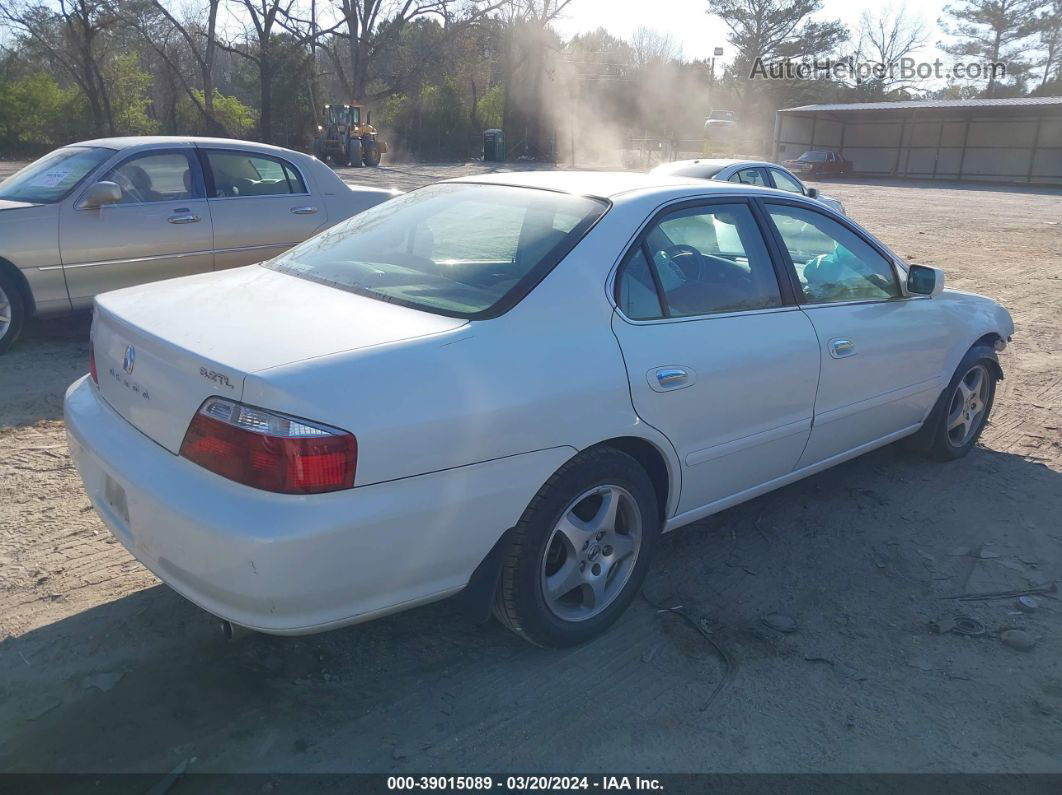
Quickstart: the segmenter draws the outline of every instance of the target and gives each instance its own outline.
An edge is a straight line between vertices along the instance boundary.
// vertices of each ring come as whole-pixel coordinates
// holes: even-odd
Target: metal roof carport
[[[777,161],[795,158],[808,149],[832,150],[853,161],[854,174],[900,178],[1013,182],[1062,185],[1062,97],[1029,97],[1004,99],[940,100],[812,105],[778,110],[775,118],[774,156]]]

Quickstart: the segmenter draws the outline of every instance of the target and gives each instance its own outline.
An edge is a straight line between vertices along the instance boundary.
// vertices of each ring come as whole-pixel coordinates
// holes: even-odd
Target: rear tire
[[[503,563],[493,612],[503,625],[533,644],[549,647],[563,647],[584,643],[604,631],[622,614],[641,587],[659,530],[660,520],[656,493],[645,470],[629,455],[609,447],[597,447],[577,455],[558,470],[536,494],[513,531],[512,541]]]
[[[21,334],[25,319],[27,303],[21,287],[10,273],[0,269],[0,355],[8,351]]]
[[[942,393],[924,426],[912,439],[912,446],[930,458],[941,461],[951,461],[964,457],[975,446],[992,411],[999,365],[994,351],[987,346],[979,345],[971,349],[959,364],[948,386]]]
[[[347,149],[348,165],[352,167],[360,168],[363,164],[362,143],[360,139],[352,138],[348,143]]]

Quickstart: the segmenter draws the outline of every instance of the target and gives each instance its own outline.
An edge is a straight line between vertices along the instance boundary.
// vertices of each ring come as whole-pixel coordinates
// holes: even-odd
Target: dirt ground
[[[645,587],[652,599],[686,607],[726,657],[684,620],[638,600],[610,632],[586,646],[566,651],[532,649],[494,623],[477,627],[448,601],[323,636],[288,639],[251,635],[227,642],[213,619],[159,583],[114,542],[89,505],[66,451],[61,415],[62,392],[86,367],[88,318],[32,323],[23,341],[0,364],[0,771],[165,772],[184,762],[190,771],[321,772],[641,771],[828,772],[1062,772],[1062,602],[1057,594],[1037,596],[1038,608],[1022,613],[1014,598],[964,602],[946,598],[957,594],[1029,588],[1055,582],[1062,566],[1062,193],[1046,190],[847,181],[818,185],[845,202],[851,214],[909,259],[945,268],[950,285],[982,292],[1007,304],[1017,322],[1014,342],[1001,358],[1007,374],[981,446],[963,461],[941,466],[886,448],[665,537]],[[478,168],[474,166],[419,166],[350,171],[348,180],[407,188]],[[934,632],[930,625],[960,615],[980,620],[988,631],[980,638]],[[1024,629],[1036,642],[1030,651],[1011,649],[999,636],[1008,629]],[[773,612],[795,618],[797,631],[781,635],[760,620]]]

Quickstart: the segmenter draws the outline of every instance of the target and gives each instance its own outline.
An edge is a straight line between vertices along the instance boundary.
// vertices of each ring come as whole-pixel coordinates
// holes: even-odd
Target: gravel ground
[[[558,652],[530,648],[493,623],[476,627],[448,601],[326,635],[289,639],[252,635],[226,642],[214,620],[157,582],[112,539],[91,508],[66,452],[61,416],[61,393],[86,367],[88,318],[32,323],[24,339],[0,366],[0,771],[72,771],[165,773],[186,760],[193,771],[320,772],[624,771],[923,772],[1062,772],[1062,605],[1056,595],[1040,596],[1034,612],[1020,612],[1014,600],[955,602],[947,595],[1032,587],[1057,580],[1062,562],[1062,198],[1058,191],[850,181],[818,185],[846,203],[852,215],[911,260],[944,267],[950,284],[1002,299],[1016,317],[1015,342],[1001,358],[1007,373],[981,446],[963,461],[941,466],[886,448],[664,537],[645,590],[653,599],[684,606],[727,658],[685,621],[639,600],[609,633],[584,647]],[[482,166],[413,166],[345,171],[348,180],[407,189]],[[930,625],[961,614],[977,619],[988,629],[981,638],[934,632]],[[779,634],[760,620],[776,611],[796,619],[796,632]],[[1009,648],[999,635],[1020,628],[1036,641],[1031,651]]]

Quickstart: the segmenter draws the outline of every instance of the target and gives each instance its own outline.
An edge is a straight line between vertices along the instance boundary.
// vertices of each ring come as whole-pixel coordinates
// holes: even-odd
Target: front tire
[[[25,319],[26,303],[22,290],[13,277],[8,273],[0,269],[0,354],[6,353],[20,336]]]
[[[660,520],[656,493],[644,468],[629,455],[606,446],[584,451],[562,466],[538,492],[514,529],[513,540],[504,561],[494,609],[495,615],[506,627],[537,646],[562,647],[584,643],[607,629],[626,609],[642,584],[659,530]]]
[[[352,138],[348,143],[347,151],[348,163],[349,166],[359,168],[363,166],[362,144],[361,140],[357,138]]]
[[[915,437],[916,446],[931,458],[942,461],[956,460],[967,455],[977,442],[993,408],[999,366],[994,351],[986,346],[976,346],[969,351],[957,368],[951,381],[940,397],[924,427]]]

